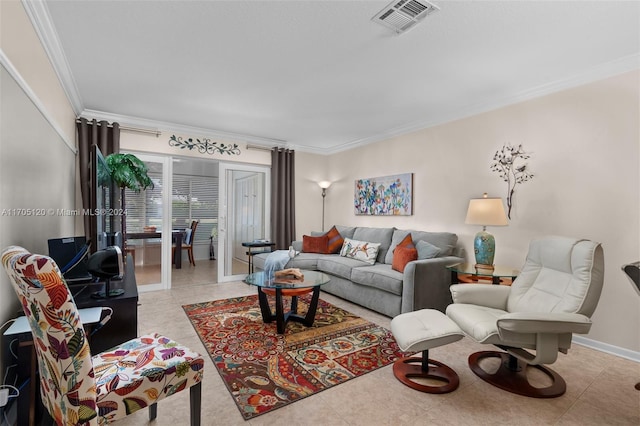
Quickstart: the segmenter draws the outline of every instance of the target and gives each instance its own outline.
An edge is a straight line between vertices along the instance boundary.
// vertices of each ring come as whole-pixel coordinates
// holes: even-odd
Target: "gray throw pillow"
[[[416,244],[418,255],[418,259],[428,259],[436,257],[440,254],[440,249],[432,244],[422,240],[419,240]]]

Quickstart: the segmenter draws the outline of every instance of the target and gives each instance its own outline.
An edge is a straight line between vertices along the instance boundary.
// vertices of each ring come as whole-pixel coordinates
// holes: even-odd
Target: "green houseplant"
[[[148,169],[145,163],[133,154],[121,153],[115,153],[107,156],[106,161],[110,171],[112,178],[121,190],[120,199],[120,204],[123,214],[121,223],[122,227],[122,231],[123,245],[126,244],[126,216],[125,189],[129,189],[135,192],[139,192],[148,188],[154,188],[153,182],[148,175]]]

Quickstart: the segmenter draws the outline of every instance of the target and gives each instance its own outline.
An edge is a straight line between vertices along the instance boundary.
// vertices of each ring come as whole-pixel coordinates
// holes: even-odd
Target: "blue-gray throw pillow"
[[[425,241],[421,240],[416,243],[418,255],[418,259],[428,259],[437,257],[441,253],[441,249]]]

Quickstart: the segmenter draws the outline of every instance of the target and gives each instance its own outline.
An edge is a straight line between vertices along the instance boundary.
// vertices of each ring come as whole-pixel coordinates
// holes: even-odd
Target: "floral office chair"
[[[191,425],[200,425],[201,382],[203,375],[204,360],[202,356],[165,337],[155,334],[140,337],[92,357],[87,339],[75,304],[55,262],[49,257],[33,254],[20,247],[14,246],[6,248],[2,255],[2,261],[15,289],[31,328],[39,369],[41,394],[44,405],[58,425],[104,425],[148,406],[151,421],[157,416],[157,401],[185,389],[190,388]]]

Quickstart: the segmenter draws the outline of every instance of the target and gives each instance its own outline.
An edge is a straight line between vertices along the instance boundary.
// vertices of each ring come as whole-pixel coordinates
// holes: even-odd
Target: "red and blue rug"
[[[288,323],[285,334],[277,335],[275,322],[264,325],[256,295],[187,305],[183,307],[235,401],[243,417],[249,419],[281,407],[389,364],[402,355],[390,331],[322,300],[318,304],[315,321],[311,328],[295,322]],[[299,299],[298,312],[305,314],[310,298],[302,295]]]

